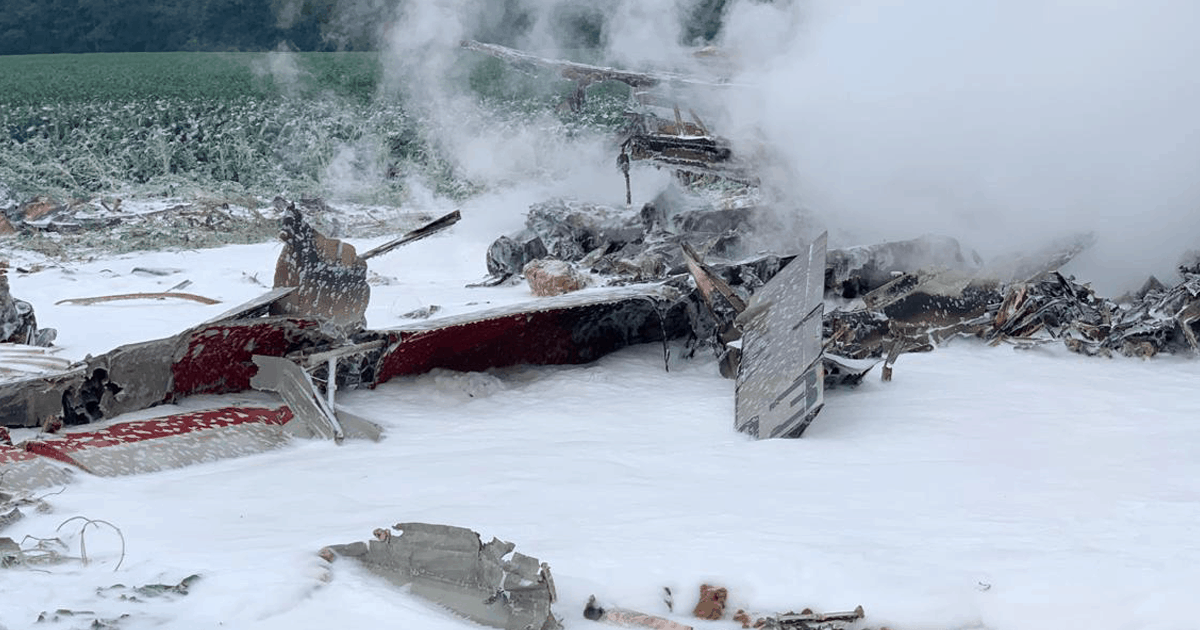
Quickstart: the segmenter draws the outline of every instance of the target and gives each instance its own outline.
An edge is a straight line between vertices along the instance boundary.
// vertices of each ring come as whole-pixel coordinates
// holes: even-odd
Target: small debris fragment
[[[708,584],[701,584],[700,589],[700,597],[692,615],[700,619],[715,620],[723,619],[725,614],[725,608],[728,597],[728,592],[726,588],[713,586]]]
[[[442,309],[439,305],[428,305],[421,307],[400,315],[401,318],[406,319],[427,319]]]
[[[582,614],[587,619],[622,627],[633,627],[648,628],[652,630],[693,630],[692,627],[662,617],[620,608],[605,608],[600,606],[593,595],[589,599]]]
[[[176,268],[162,268],[140,267],[135,267],[131,270],[131,274],[137,275],[154,276],[166,276],[180,273],[184,270]]]
[[[546,297],[564,294],[582,289],[587,286],[587,278],[569,263],[560,260],[550,259],[537,259],[526,264],[522,269],[522,273],[526,278],[533,294],[540,297]]]
[[[137,293],[123,294],[81,298],[75,298],[59,300],[55,305],[71,304],[82,305],[88,305],[105,302],[140,299],[163,299],[170,298],[188,300],[208,305],[219,304],[220,301],[202,296],[188,293],[172,292]],[[185,286],[191,282],[185,282],[177,287]]]
[[[97,588],[97,594],[104,597],[111,597],[115,595],[117,599],[124,601],[137,602],[143,601],[147,598],[170,596],[185,596],[189,594],[189,588],[202,578],[198,573],[183,578],[180,582],[173,584],[148,584],[136,587],[128,587],[122,584],[117,584],[107,587]]]
[[[7,261],[0,261],[0,343],[14,343],[46,347],[52,345],[57,333],[53,328],[39,329],[33,307],[30,303],[11,297],[7,273],[8,267]]]

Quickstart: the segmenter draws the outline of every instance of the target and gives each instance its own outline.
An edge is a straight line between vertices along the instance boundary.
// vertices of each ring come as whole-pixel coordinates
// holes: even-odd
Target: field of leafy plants
[[[419,175],[443,195],[462,196],[477,188],[457,175],[452,159],[440,154],[427,126],[407,103],[403,87],[388,86],[383,60],[376,53],[122,53],[114,54],[0,56],[0,184],[15,201],[43,194],[59,199],[85,199],[112,193],[171,196],[193,194],[272,197],[278,195],[330,196],[330,169],[339,166],[355,170],[355,188],[338,193],[366,203],[399,203],[408,175]],[[551,112],[560,95],[556,87],[511,72],[495,60],[471,60],[455,70],[464,86],[485,101],[498,126],[528,116],[533,109]],[[564,133],[579,125],[611,128],[619,121],[620,93],[592,100],[596,109],[583,119],[563,120]]]

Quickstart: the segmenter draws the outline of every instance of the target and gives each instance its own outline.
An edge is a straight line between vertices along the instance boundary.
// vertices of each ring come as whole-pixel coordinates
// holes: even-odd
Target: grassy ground
[[[433,135],[405,104],[405,84],[387,85],[385,61],[376,53],[122,53],[110,54],[0,56],[0,191],[17,200],[45,194],[61,199],[84,198],[131,187],[145,194],[169,196],[196,189],[210,195],[223,191],[269,197],[280,193],[326,197],[331,169],[354,171],[356,202],[395,203],[402,198],[405,175],[416,173],[444,195],[467,195],[476,187],[457,175],[452,157],[439,154]],[[448,78],[478,95],[491,119],[482,124],[518,124],[534,110],[550,111],[573,86],[566,82],[532,78],[513,71],[499,61],[465,53]],[[581,128],[614,128],[619,121],[624,87],[593,87],[587,113],[562,120],[565,134]]]

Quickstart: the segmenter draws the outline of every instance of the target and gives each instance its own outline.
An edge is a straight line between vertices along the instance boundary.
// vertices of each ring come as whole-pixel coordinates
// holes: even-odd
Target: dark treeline
[[[197,51],[263,51],[284,48],[300,51],[375,50],[401,2],[377,0],[0,0],[0,54]],[[576,48],[601,46],[608,2],[563,2],[551,17],[561,46]],[[533,23],[532,9],[521,0],[492,0],[480,14],[476,38],[499,43],[516,44]],[[684,43],[706,42],[716,36],[727,0],[698,0],[685,26]]]
[[[259,51],[276,49],[282,41],[299,50],[323,50],[350,49],[370,43],[361,41],[338,41],[334,36],[336,0],[303,0],[296,2],[285,0],[0,0],[0,54],[195,51]]]

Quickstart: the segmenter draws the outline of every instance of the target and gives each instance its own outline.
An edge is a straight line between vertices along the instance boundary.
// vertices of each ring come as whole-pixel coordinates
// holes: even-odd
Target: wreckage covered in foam
[[[123,414],[204,394],[228,394],[256,389],[280,395],[279,411],[252,412],[254,428],[211,415],[179,420],[199,430],[251,435],[229,454],[274,447],[292,437],[380,437],[379,429],[338,409],[333,392],[441,368],[470,372],[521,364],[584,363],[629,345],[655,342],[688,356],[712,351],[724,375],[736,381],[734,428],[756,438],[799,437],[822,409],[825,388],[857,384],[881,360],[885,380],[902,353],[928,350],[956,335],[1026,346],[1054,341],[1082,354],[1151,356],[1160,352],[1196,352],[1200,347],[1200,265],[1181,265],[1182,282],[1170,287],[1155,280],[1124,300],[1105,299],[1058,270],[1095,240],[1087,234],[1060,241],[1033,255],[985,261],[951,237],[931,236],[859,247],[827,248],[825,236],[803,224],[782,222],[778,210],[750,195],[738,203],[718,202],[687,189],[695,176],[753,184],[740,170],[747,166],[688,108],[689,122],[675,103],[674,119],[657,117],[651,108],[674,97],[663,86],[712,89],[722,81],[623,71],[544,59],[492,45],[464,41],[465,48],[575,80],[582,96],[591,83],[614,80],[630,84],[636,96],[617,162],[628,183],[630,161],[644,160],[677,173],[681,183],[641,206],[612,207],[570,199],[551,199],[530,206],[523,229],[498,237],[485,253],[488,286],[528,281],[538,300],[376,331],[365,329],[368,259],[453,226],[461,217],[456,211],[366,253],[314,229],[300,210],[278,198],[284,244],[270,292],[229,312],[171,337],[123,346],[69,365],[43,352],[11,349],[0,355],[13,368],[0,383],[0,425],[49,429],[119,419]],[[63,438],[41,439],[7,448],[6,465],[24,467],[30,480],[59,478],[29,457],[39,455],[92,472],[104,470]],[[48,345],[55,331],[38,328],[30,306],[2,292],[0,327],[10,341]],[[193,452],[177,459],[158,457],[159,467],[197,462],[205,455]],[[91,444],[114,448],[129,441],[97,434]],[[141,464],[127,463],[108,470],[138,472]]]

